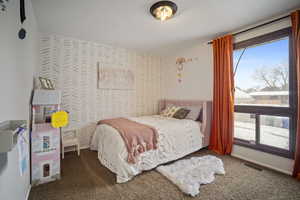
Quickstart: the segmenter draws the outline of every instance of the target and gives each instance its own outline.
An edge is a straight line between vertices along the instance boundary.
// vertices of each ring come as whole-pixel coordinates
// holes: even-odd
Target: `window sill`
[[[256,150],[261,151],[267,153],[268,153],[279,156],[286,158],[292,159],[294,158],[294,154],[291,152],[287,150],[281,149],[274,147],[269,146],[261,144],[252,144],[247,141],[235,138],[234,140],[234,144],[237,145],[245,147]]]

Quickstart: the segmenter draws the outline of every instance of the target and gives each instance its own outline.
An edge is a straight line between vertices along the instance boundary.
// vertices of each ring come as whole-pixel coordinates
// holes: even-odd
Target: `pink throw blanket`
[[[157,149],[158,134],[156,129],[150,126],[143,124],[124,118],[113,118],[115,119],[111,119],[101,120],[97,123],[99,124],[106,124],[110,126],[111,126],[117,130],[124,141],[125,144],[128,152],[128,156],[127,161],[129,163],[134,163],[136,162],[136,158],[139,154],[149,150],[156,149]]]

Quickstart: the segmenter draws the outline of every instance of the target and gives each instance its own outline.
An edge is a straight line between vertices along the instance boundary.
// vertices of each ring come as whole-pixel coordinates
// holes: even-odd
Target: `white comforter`
[[[141,123],[155,127],[157,130],[159,135],[158,142],[158,149],[145,152],[140,154],[135,164],[129,164],[127,161],[127,152],[126,147],[122,139],[117,130],[110,126],[104,124],[97,127],[91,142],[91,150],[98,150],[98,158],[101,163],[117,175],[117,183],[120,183],[128,181],[138,174],[145,170],[149,170],[163,163],[178,159],[186,155],[196,151],[202,148],[202,142],[203,136],[200,131],[199,123],[192,120],[178,120],[178,119],[162,117],[158,115],[150,116],[128,118],[128,119]]]

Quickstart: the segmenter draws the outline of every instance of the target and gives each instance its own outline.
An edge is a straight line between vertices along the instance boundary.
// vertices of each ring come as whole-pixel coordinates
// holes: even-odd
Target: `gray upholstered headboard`
[[[204,135],[203,143],[203,147],[207,147],[209,144],[211,130],[211,126],[212,106],[212,101],[191,100],[176,100],[166,99],[164,100],[160,100],[159,105],[159,111],[163,110],[166,106],[166,105],[171,104],[179,106],[200,106],[202,107],[202,111],[200,114],[201,122],[198,123],[201,123],[201,131]]]

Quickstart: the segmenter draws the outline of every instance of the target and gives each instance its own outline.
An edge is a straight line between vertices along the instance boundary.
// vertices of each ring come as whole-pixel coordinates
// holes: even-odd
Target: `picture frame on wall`
[[[39,77],[40,82],[41,86],[42,89],[53,90],[55,89],[54,86],[53,82],[49,79],[41,77]]]
[[[49,87],[49,88],[54,90],[55,89],[54,86],[53,82],[49,79],[47,79],[47,83]]]
[[[131,69],[112,66],[103,64],[104,63],[97,62],[97,87],[98,89],[119,90],[134,90],[135,82],[135,75],[133,71]]]

